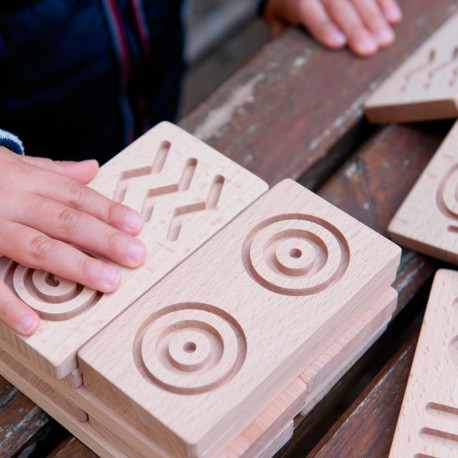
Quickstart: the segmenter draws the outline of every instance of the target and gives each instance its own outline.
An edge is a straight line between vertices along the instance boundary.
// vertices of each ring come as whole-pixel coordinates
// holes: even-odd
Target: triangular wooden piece
[[[458,117],[458,15],[454,15],[396,70],[374,93],[365,104],[365,111],[369,120],[375,123],[406,122],[453,118]]]
[[[458,123],[456,123],[439,149],[424,171],[389,225],[389,233],[396,242],[410,249],[453,263],[458,265]]]

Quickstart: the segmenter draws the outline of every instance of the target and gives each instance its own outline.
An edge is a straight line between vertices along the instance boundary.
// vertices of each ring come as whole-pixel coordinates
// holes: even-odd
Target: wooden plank
[[[332,456],[369,456],[373,458],[385,458],[388,454],[409,373],[415,349],[418,334],[414,334],[377,376],[373,382],[356,400],[337,424],[324,436],[316,447],[310,452],[310,456],[327,458]]]
[[[389,231],[393,239],[403,246],[454,264],[458,264],[458,129],[458,123],[456,123],[418,180],[389,225]]]
[[[455,456],[458,452],[458,272],[444,269],[436,273],[407,386],[390,454],[392,458],[401,458],[424,456]]]
[[[408,59],[387,79],[365,103],[365,112],[369,120],[374,123],[407,122],[454,118],[458,118],[458,15],[455,14],[438,30]]]
[[[0,377],[0,415],[1,421],[0,448],[2,456],[9,457],[14,455],[25,446],[50,422],[50,418],[38,407],[2,377]]]
[[[306,174],[307,186],[315,186],[320,177],[324,176],[336,166],[335,158],[349,152],[355,141],[347,136],[353,128],[358,128],[360,133],[367,128],[361,121],[363,114],[362,104],[384,79],[445,21],[458,5],[457,0],[443,0],[439,4],[426,0],[400,0],[405,20],[395,29],[399,38],[394,46],[380,53],[369,61],[352,56],[349,52],[334,52],[326,50],[297,30],[290,30],[279,39],[271,42],[246,66],[224,84],[194,112],[180,123],[185,128],[266,180],[272,185],[287,177],[296,179]]]
[[[70,457],[75,458],[97,458],[97,455],[89,449],[81,442],[73,436],[69,436],[57,447],[48,455],[48,458],[66,458]]]
[[[335,337],[333,333],[339,326],[349,325],[365,306],[367,300],[386,290],[394,279],[400,252],[399,248],[292,181],[284,180],[208,242],[205,249],[196,252],[79,352],[80,367],[85,387],[122,416],[173,454],[202,455],[212,443],[216,434],[226,434],[227,446],[253,421]],[[221,335],[220,341],[215,341],[210,335]]]
[[[41,315],[41,326],[33,336],[21,337],[5,326],[0,326],[0,336],[29,357],[32,361],[58,378],[63,378],[77,368],[76,354],[79,348],[114,318],[229,221],[267,190],[267,186],[263,181],[171,123],[162,123],[151,130],[102,167],[90,186],[102,194],[131,207],[143,214],[145,225],[139,237],[145,243],[149,254],[143,266],[136,269],[122,268],[123,284],[115,293],[104,295],[62,279],[55,278],[42,271],[35,271],[0,257],[0,276],[21,298]]]

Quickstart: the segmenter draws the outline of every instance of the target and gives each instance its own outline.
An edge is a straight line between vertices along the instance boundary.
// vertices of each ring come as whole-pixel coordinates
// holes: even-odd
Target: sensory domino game
[[[458,456],[458,271],[440,270],[436,275],[429,301],[390,454],[391,458]],[[378,89],[365,105],[367,117],[374,122],[406,122],[458,117],[458,15],[454,15]],[[458,123],[456,123],[420,177],[389,225],[389,232],[392,238],[402,246],[440,259],[452,264],[458,265]]]
[[[290,179],[282,182],[269,191],[263,181],[174,125],[159,124],[102,168],[91,186],[103,194],[142,212],[146,222],[140,237],[148,247],[148,258],[143,268],[123,270],[123,283],[116,293],[103,295],[41,271],[26,268],[1,257],[0,274],[18,296],[41,314],[42,324],[32,337],[19,337],[4,326],[0,326],[0,373],[101,456],[226,457],[271,456],[291,438],[296,414],[309,412],[384,330],[396,306],[397,294],[391,287],[400,258],[400,248]]]
[[[399,418],[397,427],[390,454],[391,458],[426,457],[450,457],[457,456],[458,450],[458,271],[439,270],[436,275],[428,304],[426,313]]]
[[[396,122],[408,122],[452,118],[458,118],[458,15],[455,14],[396,70],[381,85],[365,103],[365,111],[368,118],[371,122],[381,123]]]
[[[456,123],[439,149],[428,165],[391,222],[389,228],[393,240],[408,248],[443,260],[451,263],[458,264],[458,123]]]

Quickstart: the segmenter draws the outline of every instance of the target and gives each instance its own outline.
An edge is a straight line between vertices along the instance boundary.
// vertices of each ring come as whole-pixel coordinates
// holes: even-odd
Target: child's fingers
[[[13,293],[3,281],[0,281],[0,321],[21,335],[31,335],[38,329],[40,320],[38,314],[31,309]]]
[[[65,161],[55,161],[45,158],[22,156],[21,158],[23,161],[40,168],[65,175],[66,176],[82,183],[88,183],[96,174],[99,168],[97,160],[88,160],[79,162]]]
[[[348,0],[326,0],[325,5],[328,13],[333,22],[339,27],[347,38],[348,44],[352,51],[361,56],[370,56],[376,53],[378,49],[378,43],[366,27],[354,5]]]
[[[387,21],[391,24],[395,24],[399,23],[402,19],[402,11],[398,4],[396,0],[378,0],[378,3]]]
[[[86,286],[92,289],[107,293],[115,291],[119,286],[121,278],[119,270],[102,261],[93,258],[66,243],[53,239],[34,229],[18,224],[9,222],[2,224],[0,231],[11,234],[7,243],[0,238],[0,252],[19,263],[32,268],[44,270],[53,274]]]
[[[55,201],[41,197],[31,195],[24,207],[19,218],[15,218],[15,222],[31,227],[53,238],[74,244],[82,248],[101,255],[127,267],[136,267],[142,264],[146,255],[146,249],[143,243],[134,237],[114,228],[89,214],[75,210]]]
[[[90,188],[77,181],[57,173],[42,170],[34,175],[34,182],[35,192],[43,197],[60,202],[66,206],[87,213],[112,226],[125,232],[135,235],[139,233],[143,225],[143,220],[140,214],[121,204],[115,202],[107,198]]]
[[[299,5],[298,18],[299,23],[305,27],[311,34],[315,38],[324,45],[331,48],[339,48],[345,45],[347,40],[343,32],[330,17],[321,0],[302,0]]]
[[[376,0],[353,0],[353,3],[362,20],[368,29],[376,39],[380,47],[386,47],[392,44],[395,39],[394,31],[388,23]]]

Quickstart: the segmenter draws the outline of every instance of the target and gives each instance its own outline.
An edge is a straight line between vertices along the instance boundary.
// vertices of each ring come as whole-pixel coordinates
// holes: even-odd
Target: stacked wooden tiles
[[[458,272],[446,270],[439,270],[435,278],[409,379],[390,454],[391,458],[430,457],[452,457],[458,455]]]
[[[365,105],[366,115],[371,122],[385,123],[390,122],[406,122],[453,118],[458,118],[458,15],[455,14],[434,34],[381,85],[367,101]]]
[[[5,327],[1,327],[0,372],[102,456],[130,456],[199,457],[272,456],[292,435],[294,418],[300,411],[308,412],[386,327],[396,303],[397,294],[391,287],[400,258],[400,248],[289,179],[266,193],[267,184],[172,124],[159,125],[102,168],[92,187],[104,194],[141,211],[147,222],[141,236],[150,251],[145,267],[132,271],[125,268],[123,284],[116,293],[104,296],[41,272],[34,272],[3,258],[0,273],[17,294],[40,313],[43,322],[36,334],[28,338],[19,337]]]
[[[458,265],[458,123],[456,123],[439,149],[422,174],[393,219],[389,227],[389,232],[394,240],[409,248]]]

